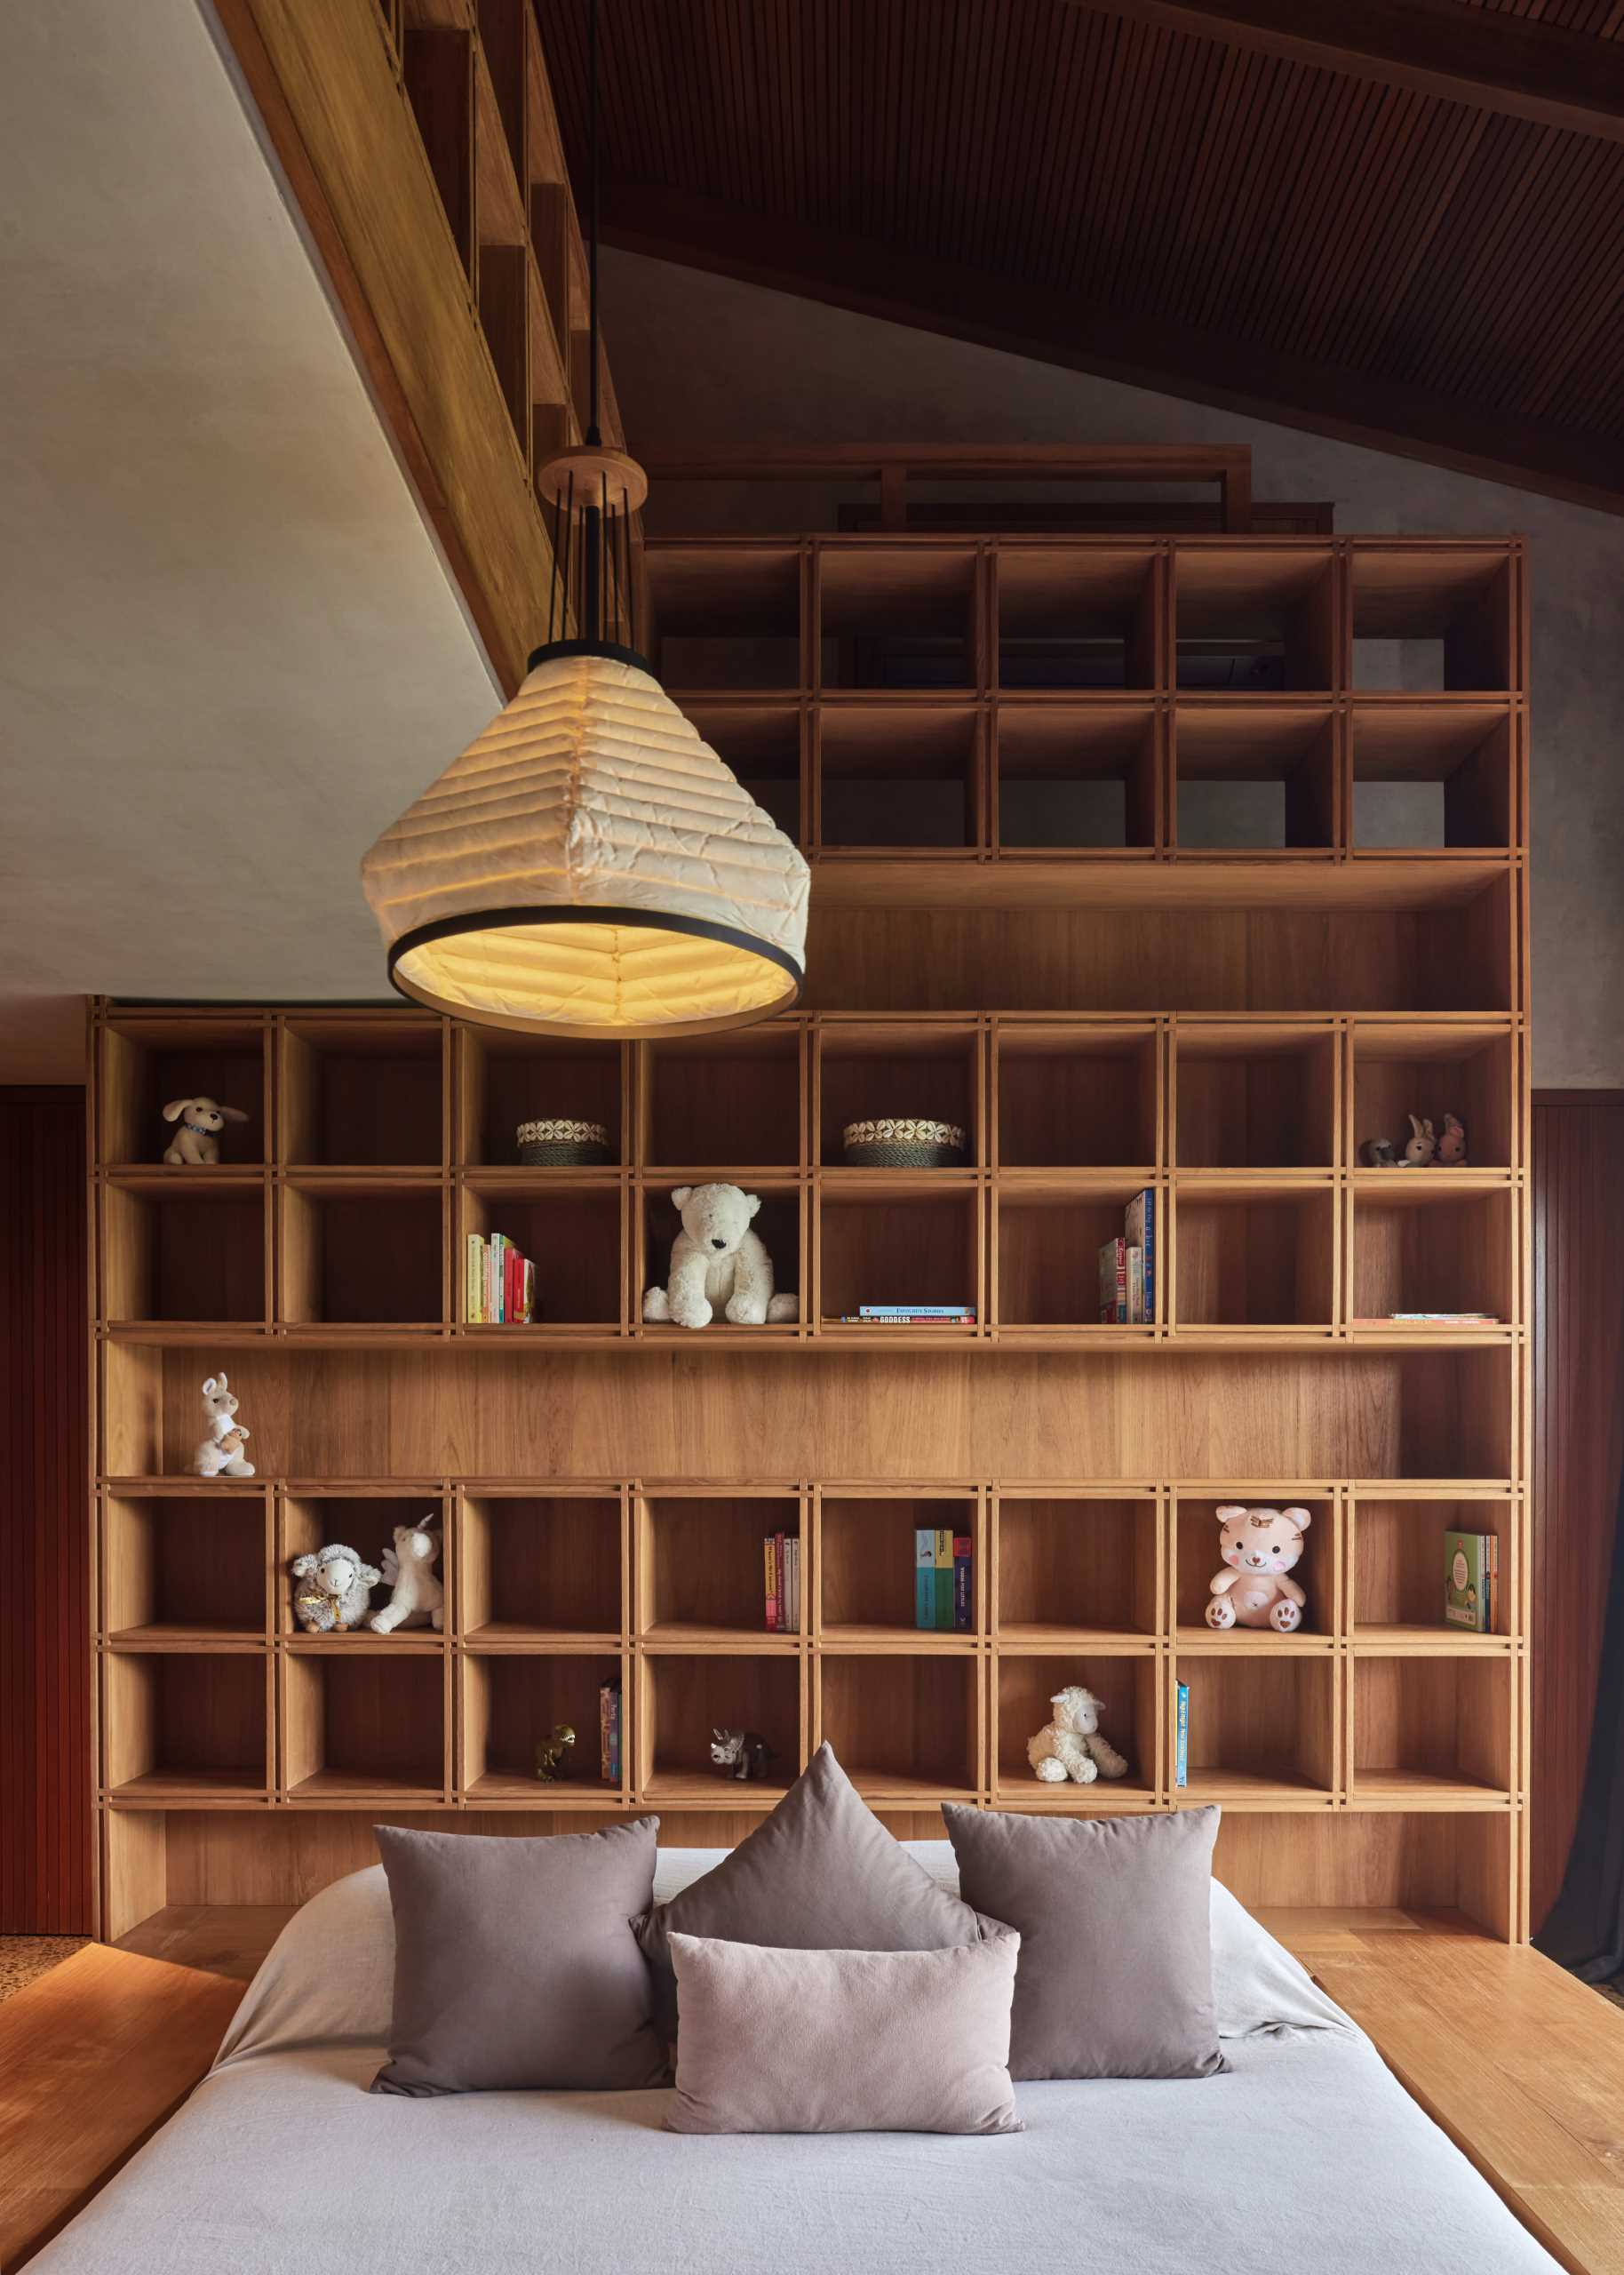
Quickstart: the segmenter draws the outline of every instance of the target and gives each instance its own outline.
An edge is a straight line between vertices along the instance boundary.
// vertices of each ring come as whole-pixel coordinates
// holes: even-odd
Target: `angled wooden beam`
[[[1612,140],[1624,140],[1624,44],[1533,19],[1461,4],[1460,0],[1070,0],[1094,12],[1135,20],[1485,109]]]
[[[1624,513],[1624,453],[1617,445],[1477,414],[1457,400],[1263,349],[1179,323],[1092,305],[1071,295],[657,186],[616,180],[604,193],[603,237],[622,248],[1041,361],[1436,465],[1612,513]]]

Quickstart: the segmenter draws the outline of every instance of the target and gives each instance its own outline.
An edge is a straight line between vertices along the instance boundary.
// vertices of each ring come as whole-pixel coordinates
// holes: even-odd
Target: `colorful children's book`
[[[467,1237],[465,1293],[465,1310],[469,1324],[485,1324],[486,1264],[486,1244],[481,1234],[470,1233]]]
[[[1188,1750],[1190,1701],[1189,1684],[1180,1680],[1175,1687],[1174,1761],[1174,1782],[1175,1788],[1185,1788],[1188,1782]]]
[[[798,1536],[791,1535],[784,1538],[784,1626],[789,1632],[799,1632],[800,1626],[800,1543]]]
[[[1126,1240],[1119,1236],[1102,1243],[1099,1252],[1099,1316],[1102,1323],[1126,1323],[1127,1317],[1127,1251]]]
[[[953,1569],[954,1586],[952,1625],[957,1632],[967,1632],[973,1629],[972,1540],[970,1535],[955,1535],[953,1544],[954,1552]]]
[[[1445,1534],[1445,1622],[1477,1632],[1491,1632],[1493,1621],[1493,1569],[1499,1545],[1495,1536],[1450,1530]]]
[[[1127,1272],[1126,1316],[1128,1323],[1144,1323],[1147,1316],[1143,1250],[1130,1244],[1126,1252]]]
[[[934,1611],[933,1626],[938,1630],[951,1631],[954,1625],[954,1532],[951,1527],[936,1529],[934,1535]]]
[[[915,1535],[916,1547],[916,1592],[915,1627],[923,1630],[932,1629],[936,1625],[935,1583],[935,1537],[933,1529],[917,1528]]]
[[[778,1626],[775,1536],[769,1535],[764,1537],[764,1615],[766,1630],[776,1632]]]
[[[1138,1249],[1142,1254],[1142,1307],[1138,1316],[1142,1322],[1150,1323],[1155,1321],[1155,1265],[1157,1247],[1156,1198],[1153,1187],[1142,1190],[1127,1205],[1124,1233],[1130,1250]]]

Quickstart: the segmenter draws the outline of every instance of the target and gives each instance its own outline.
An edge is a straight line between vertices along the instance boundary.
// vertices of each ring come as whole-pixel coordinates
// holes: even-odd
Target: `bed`
[[[1074,2270],[1183,2275],[1550,2275],[1555,2263],[1391,2077],[1368,2041],[1222,1887],[1213,1888],[1214,1985],[1227,2074],[1193,2082],[1042,2083],[1017,2087],[1024,2133],[994,2139],[903,2135],[691,2138],[662,2130],[666,2094],[488,2094],[419,2101],[368,2095],[389,2020],[394,1934],[381,1867],[330,1886],[291,1920],[242,2003],[211,2071],[183,2109],[32,2264],[45,2275],[435,2275],[453,2270],[588,2275],[1036,2275]],[[655,1892],[667,1898],[717,1861],[720,1851],[663,1850]],[[951,1847],[909,1843],[926,1869],[957,1891]]]

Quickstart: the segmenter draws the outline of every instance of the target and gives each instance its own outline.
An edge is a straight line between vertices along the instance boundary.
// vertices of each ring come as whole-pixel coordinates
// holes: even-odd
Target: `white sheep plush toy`
[[[752,1224],[760,1207],[760,1198],[728,1183],[673,1188],[671,1197],[681,1216],[682,1228],[673,1242],[667,1283],[648,1288],[641,1305],[643,1320],[700,1329],[710,1323],[720,1307],[733,1324],[757,1324],[795,1320],[799,1308],[794,1296],[775,1294],[772,1261]]]
[[[1052,1696],[1053,1720],[1028,1741],[1029,1760],[1039,1781],[1062,1782],[1069,1777],[1080,1784],[1092,1783],[1102,1774],[1106,1779],[1118,1779],[1126,1775],[1129,1764],[1098,1731],[1103,1702],[1085,1688],[1071,1686]]]
[[[219,1104],[205,1096],[171,1101],[163,1107],[163,1119],[171,1124],[179,1121],[180,1127],[172,1137],[162,1158],[169,1165],[218,1165],[219,1159],[219,1135],[227,1122],[243,1123],[250,1118],[244,1111]]]
[[[382,1577],[378,1569],[364,1563],[354,1549],[340,1544],[329,1544],[314,1553],[294,1557],[291,1569],[297,1585],[293,1600],[294,1612],[307,1632],[322,1633],[354,1629],[370,1608],[370,1590]]]
[[[1250,1627],[1270,1626],[1284,1634],[1300,1627],[1308,1599],[1303,1589],[1287,1576],[1302,1553],[1302,1535],[1311,1521],[1310,1511],[1297,1505],[1279,1509],[1222,1504],[1217,1510],[1224,1568],[1210,1582],[1210,1600],[1205,1614],[1207,1625],[1221,1631],[1240,1624]]]
[[[191,1465],[194,1474],[209,1479],[219,1477],[251,1478],[256,1473],[254,1465],[245,1458],[241,1449],[251,1434],[247,1427],[235,1421],[240,1401],[229,1389],[226,1373],[205,1379],[201,1392],[208,1421],[208,1434],[195,1449]]]
[[[390,1603],[370,1616],[367,1624],[373,1632],[386,1634],[400,1627],[430,1624],[436,1631],[443,1628],[443,1585],[431,1568],[438,1551],[438,1542],[428,1528],[431,1520],[427,1516],[420,1524],[395,1527],[392,1544],[381,1555],[381,1581],[392,1590]]]

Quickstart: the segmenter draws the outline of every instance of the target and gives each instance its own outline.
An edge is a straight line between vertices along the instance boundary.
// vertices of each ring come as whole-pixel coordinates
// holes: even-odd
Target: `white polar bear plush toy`
[[[1129,1764],[1098,1731],[1102,1701],[1085,1688],[1071,1686],[1052,1696],[1053,1720],[1028,1741],[1029,1760],[1039,1781],[1059,1783],[1069,1777],[1080,1784],[1093,1783],[1099,1775],[1113,1780],[1124,1776]]]
[[[372,1631],[386,1634],[401,1626],[419,1625],[426,1622],[438,1631],[443,1627],[443,1586],[431,1568],[439,1548],[426,1517],[420,1525],[395,1527],[391,1547],[385,1549],[380,1561],[382,1582],[392,1589],[390,1603],[370,1616],[367,1624]]]
[[[1207,1625],[1222,1632],[1238,1624],[1254,1628],[1267,1625],[1284,1634],[1300,1627],[1307,1600],[1304,1590],[1287,1576],[1302,1553],[1302,1534],[1311,1522],[1310,1511],[1297,1505],[1280,1509],[1222,1504],[1217,1510],[1224,1567],[1210,1582],[1210,1600],[1205,1614]]]
[[[700,1329],[710,1323],[720,1307],[731,1323],[752,1324],[792,1321],[799,1312],[794,1296],[775,1294],[772,1260],[751,1225],[760,1207],[760,1198],[728,1183],[673,1188],[671,1198],[681,1213],[682,1228],[673,1243],[667,1284],[648,1289],[642,1305],[643,1320]]]

